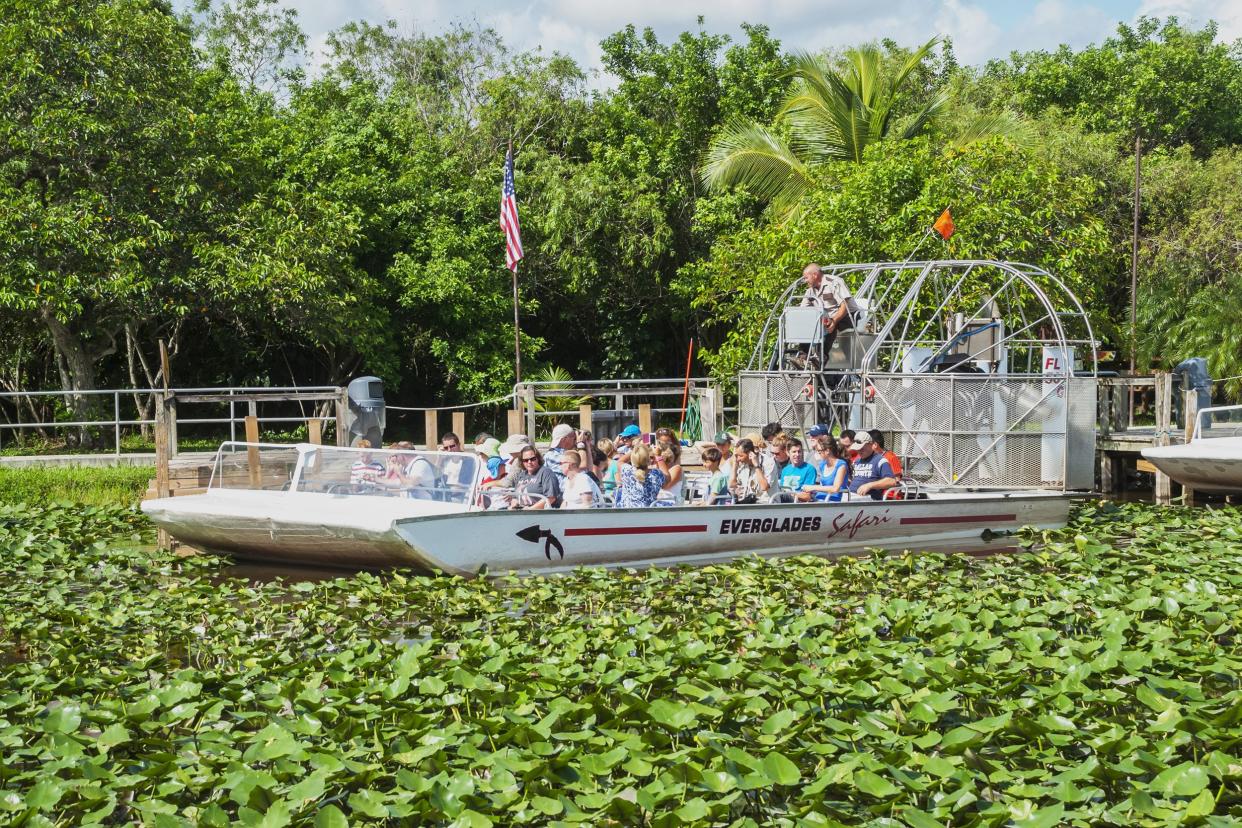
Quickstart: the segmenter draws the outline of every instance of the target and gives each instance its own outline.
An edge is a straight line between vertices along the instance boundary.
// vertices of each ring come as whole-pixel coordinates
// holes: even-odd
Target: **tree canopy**
[[[162,0],[6,0],[0,46],[0,336],[4,386],[89,388],[156,383],[155,340],[167,337],[178,353],[178,383],[335,383],[376,372],[409,400],[458,402],[505,392],[513,380],[510,284],[497,217],[502,160],[513,143],[526,259],[519,265],[525,361],[582,377],[666,375],[681,369],[687,338],[697,339],[704,364],[723,376],[737,369],[775,292],[812,259],[826,262],[901,257],[940,210],[951,204],[959,229],[943,254],[1023,259],[1048,267],[1077,287],[1112,347],[1125,351],[1134,137],[1143,139],[1149,182],[1141,204],[1140,355],[1145,366],[1203,352],[1218,374],[1242,374],[1230,308],[1241,298],[1237,185],[1242,124],[1242,47],[1220,41],[1216,28],[1145,19],[1088,48],[1018,53],[980,68],[959,66],[947,42],[908,49],[886,41],[812,54],[788,53],[759,22],[730,35],[699,26],[668,41],[630,25],[601,43],[607,86],[563,55],[511,52],[499,32],[460,24],[437,34],[356,21],[331,34],[314,74],[304,70],[306,41],[294,13],[272,0],[202,0],[180,17]],[[728,153],[752,139],[766,147],[767,162],[736,166]]]

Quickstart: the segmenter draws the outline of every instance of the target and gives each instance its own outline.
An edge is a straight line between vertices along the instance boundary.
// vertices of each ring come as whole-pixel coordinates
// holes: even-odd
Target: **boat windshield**
[[[483,473],[483,464],[474,453],[386,449],[360,449],[301,444],[295,446],[228,442],[222,445],[217,455],[211,483],[211,488],[278,490],[325,494],[412,498],[463,504],[472,503],[474,490]]]
[[[1192,439],[1197,440],[1216,438],[1242,437],[1242,404],[1231,406],[1207,407],[1197,412],[1196,425]]]

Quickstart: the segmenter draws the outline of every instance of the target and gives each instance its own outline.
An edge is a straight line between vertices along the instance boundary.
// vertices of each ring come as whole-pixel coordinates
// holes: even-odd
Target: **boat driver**
[[[822,358],[826,361],[839,331],[854,328],[854,319],[859,311],[859,307],[844,279],[835,273],[826,276],[819,264],[811,263],[804,268],[802,275],[803,280],[807,286],[800,304],[805,307],[816,307],[822,310],[824,331]]]
[[[854,446],[857,450],[857,455],[853,463],[848,488],[852,494],[869,497],[875,500],[883,499],[885,491],[898,485],[896,476],[888,461],[867,432],[860,431],[855,434]]]

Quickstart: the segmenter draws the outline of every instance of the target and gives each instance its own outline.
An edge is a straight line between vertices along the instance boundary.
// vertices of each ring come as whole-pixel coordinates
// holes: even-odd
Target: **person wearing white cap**
[[[552,432],[550,448],[544,455],[544,462],[557,477],[558,484],[563,490],[566,483],[565,474],[561,468],[560,462],[566,451],[574,447],[576,432],[573,427],[564,423],[555,426]]]
[[[518,458],[522,448],[531,445],[530,440],[523,434],[512,435],[498,448],[498,452],[504,460],[504,474],[509,474],[520,470],[521,466]]]
[[[868,496],[876,500],[883,499],[885,491],[897,485],[896,475],[883,453],[876,450],[876,446],[870,434],[864,431],[860,431],[855,434],[854,445],[858,452],[853,464],[848,486],[849,492],[862,496]]]

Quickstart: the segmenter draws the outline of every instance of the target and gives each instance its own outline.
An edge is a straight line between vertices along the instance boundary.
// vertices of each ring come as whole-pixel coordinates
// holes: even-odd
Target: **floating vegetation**
[[[1033,552],[989,558],[949,555],[759,561],[676,571],[612,572],[585,570],[563,578],[494,581],[363,574],[317,583],[251,585],[219,577],[220,561],[151,553],[142,517],[124,509],[0,508],[0,823],[202,825],[490,824],[981,825],[1232,825],[1242,814],[1242,653],[1242,514],[1234,510],[1191,512],[1105,505],[1084,507],[1071,529],[1041,536]]]

